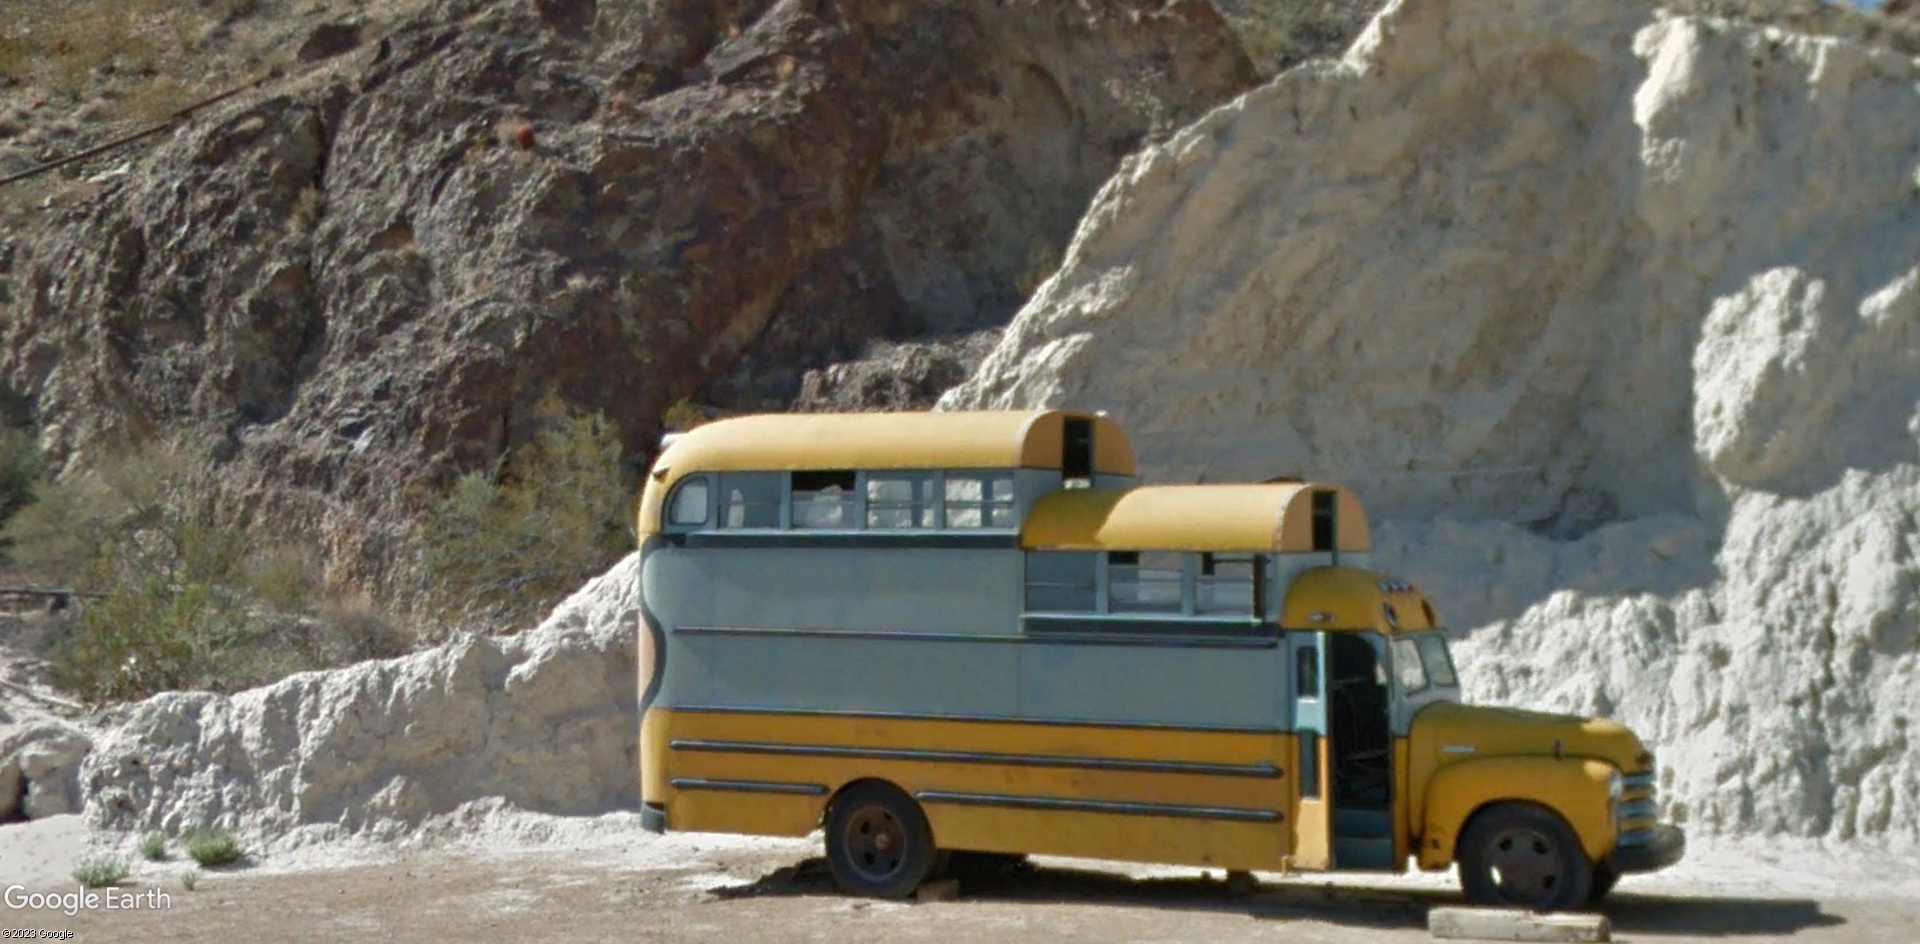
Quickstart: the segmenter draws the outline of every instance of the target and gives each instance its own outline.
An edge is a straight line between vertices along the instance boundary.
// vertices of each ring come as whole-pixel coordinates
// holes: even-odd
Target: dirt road
[[[203,873],[190,893],[181,887],[178,866],[146,866],[127,890],[150,903],[143,910],[3,911],[6,927],[70,931],[78,942],[339,940],[479,944],[538,940],[754,944],[852,940],[990,942],[1316,942],[1366,944],[1426,941],[1425,910],[1459,900],[1443,875],[1330,882],[1315,876],[1272,877],[1252,896],[1231,896],[1215,873],[1055,860],[966,882],[961,900],[921,905],[848,899],[833,892],[809,844],[644,836],[604,837],[592,847],[568,850],[455,848],[420,851],[381,864],[284,872]],[[1791,941],[1906,944],[1920,940],[1920,897],[1899,886],[1864,886],[1829,871],[1819,899],[1770,888],[1738,889],[1745,871],[1737,862],[1714,871],[1629,880],[1606,906],[1620,941]],[[1791,867],[1758,865],[1758,879],[1778,883]],[[165,907],[154,906],[148,890],[165,893]]]

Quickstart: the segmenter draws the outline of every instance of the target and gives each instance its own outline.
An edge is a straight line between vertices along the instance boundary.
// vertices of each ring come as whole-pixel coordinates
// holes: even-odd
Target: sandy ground
[[[833,892],[812,842],[683,835],[650,837],[628,815],[575,820],[509,815],[427,831],[428,839],[396,847],[321,845],[263,855],[236,872],[200,873],[191,892],[182,886],[183,863],[138,864],[133,881],[115,893],[122,908],[0,910],[0,928],[68,932],[74,941],[353,940],[479,944],[544,939],[765,944],[872,937],[905,941],[1124,942],[1284,941],[1381,944],[1424,940],[1427,908],[1459,902],[1450,876],[1345,877],[1263,875],[1264,887],[1250,896],[1228,894],[1218,873],[1053,859],[1036,860],[1034,867],[966,882],[959,901],[920,905],[850,899]],[[1791,941],[1907,944],[1920,940],[1920,856],[1786,844],[1707,845],[1670,873],[1627,880],[1605,907],[1620,941]],[[76,888],[65,874],[80,857],[111,847],[125,855],[127,840],[89,835],[74,817],[0,828],[0,882],[63,894]]]

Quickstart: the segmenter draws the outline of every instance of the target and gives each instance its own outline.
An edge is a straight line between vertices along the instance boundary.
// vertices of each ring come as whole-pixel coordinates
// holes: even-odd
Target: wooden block
[[[919,903],[925,903],[957,900],[959,896],[959,882],[954,879],[942,879],[921,884],[916,891],[915,900]]]
[[[1225,884],[1228,894],[1237,897],[1251,895],[1259,890],[1259,884],[1251,872],[1235,870],[1227,873]]]
[[[1600,914],[1568,913],[1541,914],[1518,910],[1482,908],[1436,907],[1429,910],[1428,921],[1429,931],[1434,938],[1524,942],[1549,942],[1553,944],[1582,944],[1611,941],[1611,926],[1608,917]]]

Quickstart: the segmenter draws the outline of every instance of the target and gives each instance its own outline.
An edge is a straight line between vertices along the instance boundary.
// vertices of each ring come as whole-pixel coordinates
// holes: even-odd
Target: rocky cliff
[[[1157,478],[1226,480],[1294,473],[1351,483],[1372,499],[1380,563],[1434,592],[1463,642],[1466,680],[1474,697],[1618,715],[1659,745],[1671,814],[1701,829],[1919,840],[1920,568],[1914,557],[1920,493],[1920,71],[1907,56],[1831,38],[1656,11],[1647,3],[1391,2],[1342,60],[1292,70],[1126,161],[1093,202],[1058,271],[1022,310],[980,372],[942,401],[948,407],[1071,405],[1110,410],[1133,431],[1146,471]]]
[[[806,369],[858,352],[868,339],[964,330],[1003,322],[1056,257],[1090,195],[1124,155],[1251,83],[1254,74],[1223,20],[1205,0],[993,3],[982,0],[657,0],[644,4],[447,2],[342,58],[196,122],[77,201],[51,204],[33,230],[0,246],[0,305],[7,310],[0,373],[55,455],[70,460],[127,439],[192,430],[213,437],[249,500],[328,542],[334,556],[379,561],[379,523],[396,520],[410,481],[486,463],[533,433],[535,405],[551,398],[613,417],[634,457],[644,457],[665,406],[691,394],[731,407],[787,403]]]
[[[348,836],[388,839],[478,801],[555,814],[580,815],[634,808],[638,803],[636,644],[639,576],[636,555],[582,588],[532,631],[511,638],[467,637],[419,654],[327,672],[305,673],[232,697],[207,693],[167,693],[130,708],[98,739],[78,776],[93,824],[129,832],[162,830],[177,836],[214,826],[292,844]]]
[[[1914,545],[1920,513],[1920,103],[1913,60],[1860,45],[1624,4],[1407,0],[1390,4],[1343,59],[1288,72],[1125,161],[1093,202],[1063,260],[950,406],[1070,404],[1110,409],[1131,427],[1151,476],[1217,480],[1291,472],[1352,482],[1373,498],[1377,563],[1424,586],[1454,628],[1470,694],[1478,699],[1616,715],[1658,747],[1666,813],[1696,829],[1920,842],[1920,771],[1911,737],[1920,712],[1920,575]],[[127,709],[81,773],[95,821],[124,828],[237,826],[267,833],[386,832],[488,797],[564,813],[630,803],[631,705],[625,623],[632,573],[619,569],[575,599],[547,629],[505,644],[477,640],[233,696],[167,695]],[[518,750],[573,762],[494,771]]]

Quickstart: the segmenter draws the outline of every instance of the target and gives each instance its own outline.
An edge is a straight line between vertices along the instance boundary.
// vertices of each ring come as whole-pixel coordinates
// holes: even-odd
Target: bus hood
[[[1650,769],[1653,759],[1639,739],[1628,729],[1615,721],[1500,707],[1468,705],[1452,702],[1435,702],[1422,707],[1413,718],[1409,744],[1412,755],[1440,765],[1477,758],[1507,756],[1560,756],[1606,760],[1627,774]]]

